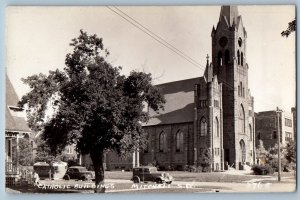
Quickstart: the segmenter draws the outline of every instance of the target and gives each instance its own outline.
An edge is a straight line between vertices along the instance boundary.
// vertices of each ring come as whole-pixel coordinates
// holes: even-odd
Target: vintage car
[[[51,164],[51,165],[45,162],[38,162],[33,165],[33,169],[38,175],[40,179],[46,179],[48,178],[56,180],[59,179],[63,178],[67,170],[67,163],[65,162],[61,162],[61,161],[59,162],[55,162]]]
[[[73,179],[77,179],[85,181],[86,180],[93,180],[94,178],[94,172],[90,171],[88,171],[85,167],[79,166],[71,166],[73,167],[69,167],[64,176],[63,179],[68,180]]]
[[[142,166],[144,167],[139,167],[133,168],[133,175],[131,180],[135,183],[145,182],[152,181],[160,184],[163,183],[171,184],[173,180],[173,178],[169,173],[163,172],[158,172],[156,167]]]

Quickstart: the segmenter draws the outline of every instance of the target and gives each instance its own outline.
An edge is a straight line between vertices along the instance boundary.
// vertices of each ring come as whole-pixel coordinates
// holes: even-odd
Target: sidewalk
[[[20,191],[14,190],[6,187],[5,190],[6,193],[22,193]]]

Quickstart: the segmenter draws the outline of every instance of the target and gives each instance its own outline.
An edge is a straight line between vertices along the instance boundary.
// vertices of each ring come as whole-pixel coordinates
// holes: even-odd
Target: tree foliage
[[[256,150],[257,155],[259,159],[263,160],[263,163],[260,163],[262,164],[257,166],[260,167],[264,165],[268,165],[274,169],[274,171],[278,171],[278,144],[276,144],[272,147],[267,150],[264,148],[263,143],[260,139],[259,144],[257,149]],[[296,147],[295,142],[288,142],[286,146],[281,146],[280,149],[281,154],[280,158],[281,160],[281,167],[284,171],[288,171],[295,168],[296,158]]]
[[[17,164],[17,162],[22,166],[31,166],[33,163],[33,158],[32,147],[29,138],[25,137],[26,138],[19,138],[18,147],[19,147],[17,150],[17,144],[16,140],[13,140],[12,145],[13,151],[12,149],[13,156],[13,160],[12,158],[14,164]]]
[[[102,181],[103,175],[103,152],[108,149],[114,150],[121,155],[132,152],[135,149],[144,145],[144,133],[141,125],[149,120],[149,114],[144,109],[145,103],[155,111],[162,109],[165,101],[159,90],[151,84],[152,81],[151,74],[132,71],[129,76],[120,75],[121,67],[115,67],[106,61],[109,51],[105,49],[101,38],[96,35],[89,35],[81,30],[78,38],[73,39],[70,45],[74,48],[73,52],[66,55],[65,63],[66,67],[62,70],[50,71],[48,75],[42,74],[34,75],[22,80],[31,87],[31,91],[22,97],[21,101],[19,102],[20,106],[28,105],[27,114],[31,128],[42,131],[42,137],[49,146],[52,153],[58,153],[62,151],[67,144],[76,144],[79,152],[85,154],[90,154],[94,165],[96,177],[96,185],[98,180]],[[52,108],[52,116],[48,118],[46,117],[48,108]],[[96,171],[100,171],[98,175]]]
[[[286,150],[286,154],[285,156],[288,161],[288,162],[292,163],[296,163],[296,143],[294,142],[289,142],[287,145]]]
[[[45,162],[51,165],[55,162],[63,161],[64,162],[76,162],[76,157],[73,156],[75,155],[70,155],[66,153],[63,151],[59,154],[55,155],[51,153],[51,149],[47,143],[39,137],[35,139],[36,147],[36,153],[34,161],[37,162]]]
[[[58,161],[59,158],[51,153],[49,146],[47,145],[45,141],[40,138],[36,138],[35,140],[36,146],[36,153],[34,161],[37,162],[45,162],[49,164],[51,164],[56,161]]]
[[[285,30],[281,32],[281,35],[284,37],[288,37],[292,32],[296,31],[296,19],[288,23],[288,28]]]
[[[256,151],[256,157],[261,158],[259,157],[264,157],[267,153],[266,149],[265,148],[262,140],[260,140],[259,139],[258,144]]]

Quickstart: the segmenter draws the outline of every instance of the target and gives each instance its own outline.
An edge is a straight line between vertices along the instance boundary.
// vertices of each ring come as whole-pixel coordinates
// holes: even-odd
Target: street
[[[296,181],[294,177],[291,173],[285,173],[280,183],[277,180],[276,175],[270,176],[240,175],[231,175],[230,177],[228,173],[211,173],[210,177],[217,176],[219,181],[215,181],[215,178],[210,180],[202,181],[196,178],[192,180],[188,178],[181,178],[183,177],[192,176],[193,174],[185,172],[174,172],[175,180],[170,184],[157,184],[153,182],[138,183],[134,183],[128,179],[124,178],[130,176],[130,172],[125,172],[123,177],[119,175],[119,172],[111,172],[107,175],[111,178],[106,178],[104,184],[100,185],[100,187],[106,187],[106,193],[182,193],[201,193],[206,192],[213,193],[218,192],[222,193],[239,192],[294,192],[296,188]],[[14,186],[9,188],[6,192],[14,192],[18,191],[24,193],[30,192],[39,193],[93,193],[95,186],[93,181],[69,180],[70,181],[62,180],[41,180],[38,186]],[[200,178],[208,174],[198,174]],[[236,177],[236,180],[235,180],[231,177]]]

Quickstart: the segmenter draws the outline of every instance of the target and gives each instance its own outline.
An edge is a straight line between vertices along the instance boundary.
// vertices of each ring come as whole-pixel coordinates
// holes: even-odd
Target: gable
[[[9,106],[17,106],[18,101],[19,99],[12,84],[7,75],[6,76],[6,105]]]
[[[155,86],[160,89],[166,100],[166,102],[164,106],[164,110],[159,110],[159,113],[157,113],[151,109],[148,111],[151,117],[149,121],[143,126],[148,126],[168,124],[191,122],[195,121],[194,120],[194,91],[195,85],[200,83],[200,81],[204,77],[199,78],[194,78],[190,79],[167,83]]]
[[[5,126],[6,131],[19,132],[30,132],[30,130],[24,117],[14,116],[12,113],[15,111],[10,110],[9,106],[16,107],[18,107],[17,106],[19,99],[7,75],[6,76],[6,107],[5,111],[6,127]]]

